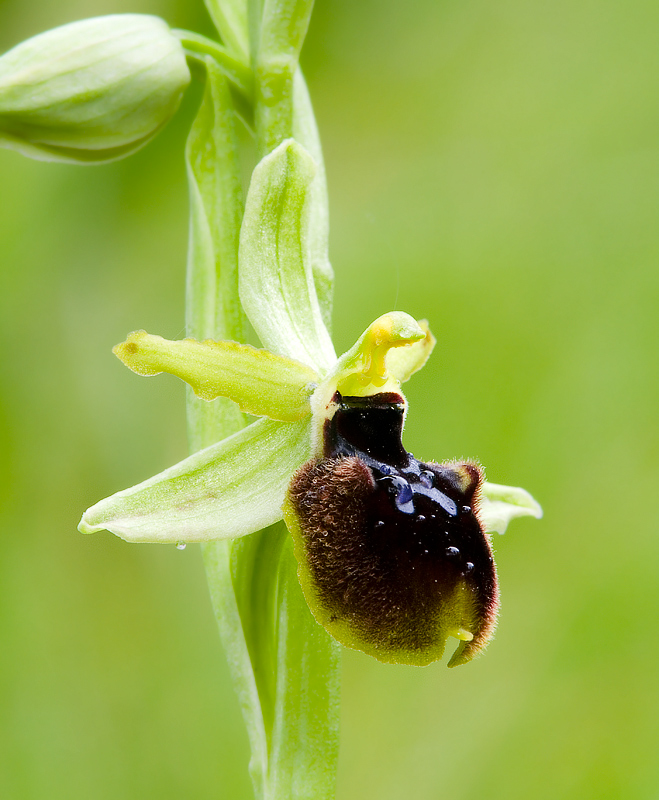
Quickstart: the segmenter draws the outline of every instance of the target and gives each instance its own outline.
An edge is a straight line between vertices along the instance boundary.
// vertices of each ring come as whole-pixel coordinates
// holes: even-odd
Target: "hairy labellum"
[[[307,462],[295,475],[290,486],[286,517],[294,539],[301,584],[315,617],[343,644],[363,651],[385,662],[425,665],[441,657],[449,635],[461,641],[448,666],[466,663],[483,648],[493,633],[498,607],[498,589],[491,547],[478,519],[479,490],[483,479],[479,466],[470,462],[422,463],[404,449],[401,439],[405,408],[403,397],[392,392],[364,397],[342,397],[337,391],[330,405],[324,429],[324,458]]]

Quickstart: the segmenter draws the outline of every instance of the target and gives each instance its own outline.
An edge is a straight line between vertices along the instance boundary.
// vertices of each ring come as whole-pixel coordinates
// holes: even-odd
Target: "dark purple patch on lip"
[[[477,512],[482,475],[478,466],[471,463],[421,463],[404,449],[401,439],[405,408],[402,396],[391,393],[366,397],[342,397],[337,393],[334,398],[335,412],[325,423],[325,458],[307,463],[294,476],[289,496],[298,517],[306,561],[316,596],[326,618],[348,624],[356,640],[365,643],[368,652],[419,652],[442,649],[447,630],[442,630],[442,614],[461,585],[467,593],[473,641],[462,646],[463,661],[483,646],[493,629],[497,606],[497,583],[491,549],[478,521]]]

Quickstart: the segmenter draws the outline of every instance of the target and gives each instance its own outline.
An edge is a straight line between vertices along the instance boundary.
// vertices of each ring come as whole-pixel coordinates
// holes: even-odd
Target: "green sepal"
[[[335,362],[336,357],[329,334],[323,322],[315,287],[310,258],[309,230],[310,188],[316,170],[313,159],[295,140],[287,140],[258,164],[252,175],[240,237],[239,262],[239,285],[242,304],[263,345],[272,352],[292,358],[325,373]]]
[[[293,121],[292,126],[293,138],[305,148],[314,160],[316,165],[316,173],[310,188],[309,248],[312,271],[323,322],[331,333],[334,273],[328,256],[329,224],[329,208],[326,176],[320,138],[307,87],[301,71],[298,67],[294,77],[293,90]]]
[[[495,484],[485,481],[482,487],[482,493],[478,516],[486,533],[505,533],[510,520],[520,517],[529,516],[539,519],[543,516],[542,508],[529,492],[521,488]]]
[[[210,401],[222,396],[235,401],[244,412],[281,421],[292,422],[303,418],[311,413],[309,398],[319,379],[317,374],[306,365],[251,346],[229,341],[208,340],[201,342],[191,339],[172,341],[140,331],[129,334],[125,342],[112,349],[116,356],[130,369],[143,376],[151,376],[166,372],[176,376],[188,383],[200,399]]]
[[[100,150],[89,150],[43,144],[34,144],[20,137],[0,131],[0,147],[12,150],[34,160],[46,162],[53,162],[76,165],[91,166],[119,160],[131,155],[140,150],[154,138],[167,125],[166,121],[158,128],[143,138],[120,147],[113,147]]]
[[[310,455],[309,420],[285,423],[261,419],[226,439],[196,453],[174,466],[138,485],[102,500],[84,513],[78,529],[84,534],[107,530],[130,542],[174,543],[179,542],[194,542],[241,537],[270,525],[282,518],[281,508],[291,475]]]

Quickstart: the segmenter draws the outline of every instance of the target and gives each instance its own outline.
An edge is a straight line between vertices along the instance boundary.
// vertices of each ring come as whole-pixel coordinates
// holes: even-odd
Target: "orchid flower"
[[[542,514],[538,505],[525,490],[484,482],[479,465],[471,463],[421,464],[403,449],[400,440],[407,404],[399,386],[424,365],[435,343],[428,326],[399,311],[377,318],[352,348],[337,359],[317,300],[309,255],[308,227],[309,193],[316,169],[312,158],[297,142],[288,139],[260,162],[252,178],[240,239],[240,296],[244,309],[266,350],[230,341],[170,341],[138,330],[113,350],[129,368],[142,376],[168,372],[186,381],[200,399],[230,398],[244,412],[261,417],[242,430],[206,448],[152,478],[97,503],[84,514],[79,529],[86,534],[106,529],[130,542],[187,543],[248,536],[284,518],[294,538],[301,587],[316,618],[343,644],[361,649],[384,661],[423,664],[441,657],[448,635],[461,641],[450,665],[468,662],[492,637],[498,606],[498,590],[488,533],[503,533],[513,517]]]

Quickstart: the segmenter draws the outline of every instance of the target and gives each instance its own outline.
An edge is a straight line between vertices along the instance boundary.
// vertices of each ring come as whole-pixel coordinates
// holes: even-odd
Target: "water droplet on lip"
[[[471,513],[472,509],[471,506],[467,505],[464,505],[462,508],[463,513],[468,514],[466,513]]]
[[[385,523],[383,522],[385,521],[379,520],[375,523],[375,528],[380,528],[384,527]]]
[[[413,492],[409,483],[401,477],[394,477],[392,480],[397,492],[396,502],[400,505],[408,503],[413,500]]]
[[[185,549],[187,545],[185,542],[177,542],[176,545],[175,544],[177,550],[185,550]]]
[[[386,480],[390,493],[392,488],[395,493],[394,501],[398,510],[409,515],[414,512],[414,505],[413,501],[414,495],[411,487],[407,480],[397,475],[393,475],[381,479],[384,483]]]
[[[420,522],[424,522],[426,518],[425,517],[424,515],[420,514],[419,514],[417,518],[417,521]]]
[[[446,548],[445,552],[447,557],[456,557],[460,555],[460,552],[458,548],[453,546],[451,546]]]
[[[467,562],[465,565],[465,573],[468,573],[474,570],[474,564],[471,562]]]
[[[419,480],[425,487],[430,488],[433,486],[434,475],[435,474],[428,470],[423,470],[419,476]]]

